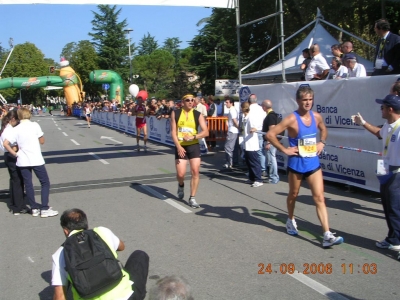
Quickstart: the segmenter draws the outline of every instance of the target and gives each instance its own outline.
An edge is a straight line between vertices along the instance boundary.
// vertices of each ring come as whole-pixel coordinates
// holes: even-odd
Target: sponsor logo
[[[29,78],[28,81],[22,83],[21,85],[22,87],[26,87],[29,88],[31,86],[38,85],[40,83],[40,79],[39,81],[36,77],[32,78]]]
[[[103,79],[107,78],[108,74],[107,72],[103,72],[100,76],[99,74],[99,80],[103,80]]]

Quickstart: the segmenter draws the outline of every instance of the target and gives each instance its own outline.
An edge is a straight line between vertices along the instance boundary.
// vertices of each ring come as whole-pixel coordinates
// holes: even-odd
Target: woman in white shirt
[[[0,136],[0,140],[1,147],[4,152],[4,161],[6,166],[7,166],[10,177],[10,202],[9,207],[11,212],[12,211],[14,215],[20,215],[20,212],[24,214],[30,212],[26,205],[24,201],[23,194],[24,188],[23,181],[20,170],[16,165],[17,160],[15,156],[11,154],[7,150],[3,148],[3,144],[6,139],[12,134],[13,127],[18,126],[19,121],[16,109],[9,111],[5,117],[3,117],[1,124]],[[16,144],[10,144],[11,148],[16,152],[18,148]]]
[[[17,158],[17,165],[21,171],[24,182],[27,199],[28,199],[31,209],[32,216],[36,217],[40,215],[43,218],[52,217],[58,215],[58,211],[53,210],[49,205],[49,201],[50,181],[45,166],[45,162],[42,155],[40,145],[45,143],[44,135],[39,124],[35,122],[30,121],[31,115],[30,111],[25,108],[18,109],[18,116],[20,120],[20,124],[13,130],[8,139],[4,141],[4,146],[13,156]],[[32,172],[34,172],[38,179],[41,185],[41,204],[36,202],[32,179]],[[14,150],[9,146],[15,142],[19,147],[18,152]]]

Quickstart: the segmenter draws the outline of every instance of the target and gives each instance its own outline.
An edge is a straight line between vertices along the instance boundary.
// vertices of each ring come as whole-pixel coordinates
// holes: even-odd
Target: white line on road
[[[95,154],[91,152],[88,153],[97,159],[104,164],[110,164],[108,162],[102,159],[98,156]]]
[[[174,207],[185,213],[192,213],[192,211],[186,208],[172,200],[173,199],[168,198],[155,190],[153,188],[149,188],[151,187],[144,185],[139,186],[144,189],[156,197],[160,199]]]
[[[33,263],[34,263],[34,260],[30,257],[28,257],[28,260]]]
[[[332,290],[325,286],[321,284],[301,273],[296,273],[292,274],[287,274],[304,284],[321,294],[333,300],[349,300],[349,299]]]
[[[76,145],[81,145],[73,139],[70,140]]]
[[[55,124],[55,126],[58,126],[58,124]]]
[[[65,135],[63,136],[68,136],[68,134],[64,132],[61,132]]]
[[[63,130],[60,128],[58,128],[58,130]]]

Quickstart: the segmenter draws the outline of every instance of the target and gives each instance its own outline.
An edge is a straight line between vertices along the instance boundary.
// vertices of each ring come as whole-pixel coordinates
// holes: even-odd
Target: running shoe
[[[323,247],[329,247],[331,246],[340,244],[344,242],[344,239],[341,237],[340,236],[336,237],[333,235],[336,233],[328,232],[324,235],[323,242]]]
[[[39,216],[40,214],[40,209],[32,209],[31,212],[32,216],[35,217]]]
[[[58,215],[58,211],[53,210],[52,207],[48,207],[50,208],[46,210],[41,210],[40,216],[42,217],[40,218],[44,218],[56,216]]]
[[[384,239],[384,240],[377,242],[376,241],[376,245],[377,247],[382,249],[397,250],[397,251],[400,250],[400,245],[393,245],[389,243]]]
[[[194,197],[190,197],[189,200],[189,205],[193,208],[200,208],[200,206],[196,201]]]
[[[145,144],[144,148],[144,151],[147,152],[147,146]]]
[[[263,185],[263,184],[264,183],[255,181],[251,186],[252,187],[259,187]]]
[[[178,193],[178,197],[181,201],[184,197],[184,186],[180,186],[178,183],[178,188],[177,195]]]
[[[287,234],[288,233],[290,235],[294,235],[294,236],[298,235],[297,225],[295,220],[294,219],[292,220],[288,219],[286,223]]]
[[[248,179],[248,180],[245,181],[246,184],[251,184],[252,186],[254,182]]]

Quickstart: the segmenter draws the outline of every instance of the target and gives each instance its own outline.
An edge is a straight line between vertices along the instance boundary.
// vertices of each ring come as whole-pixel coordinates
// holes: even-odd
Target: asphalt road
[[[283,173],[278,184],[253,188],[243,183],[246,179],[242,170],[235,170],[230,172],[220,171],[224,155],[222,150],[202,159],[201,180],[196,200],[202,207],[196,210],[177,200],[173,150],[166,146],[150,143],[148,153],[134,151],[135,138],[95,124],[89,130],[82,119],[57,115],[33,117],[41,126],[47,140],[42,148],[51,182],[50,205],[60,212],[73,207],[81,208],[87,213],[90,226],[106,226],[125,242],[126,248],[119,256],[123,263],[136,248],[146,251],[150,255],[149,290],[159,278],[174,274],[183,276],[189,281],[196,299],[400,299],[397,252],[375,248],[375,241],[385,238],[387,230],[378,194],[357,189],[347,190],[343,185],[326,183],[326,199],[332,231],[344,237],[345,243],[328,249],[321,248],[322,232],[308,187],[302,188],[296,206],[296,215],[300,233],[298,237],[290,236],[285,232],[287,181]],[[7,209],[8,174],[3,164],[0,179],[0,299],[51,299],[51,256],[64,241],[64,236],[59,224],[59,216],[45,219],[34,218],[29,215],[13,216]],[[185,201],[189,199],[189,184],[187,180]],[[35,178],[36,190],[40,190],[38,182]],[[37,192],[37,202],[41,198]]]

